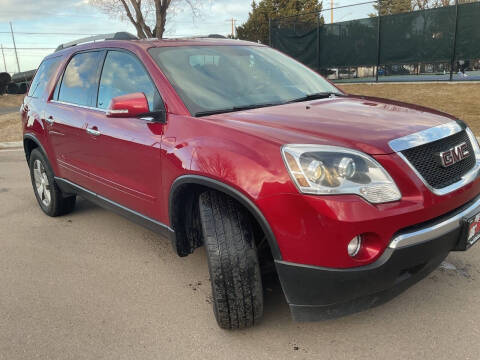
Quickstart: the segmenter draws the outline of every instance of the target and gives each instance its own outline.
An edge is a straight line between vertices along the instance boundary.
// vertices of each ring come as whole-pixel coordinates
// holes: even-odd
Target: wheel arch
[[[198,199],[198,195],[202,192],[209,189],[221,192],[231,197],[240,203],[252,216],[256,221],[265,235],[269,245],[272,256],[276,260],[281,260],[282,258],[276,239],[268,222],[260,211],[256,206],[245,194],[230,186],[217,180],[208,177],[197,175],[184,175],[177,178],[173,183],[170,190],[169,201],[169,211],[170,223],[176,234],[173,246],[179,256],[185,256],[193,252],[194,247],[190,246],[191,242],[187,237],[186,233],[182,232],[183,221],[182,214],[182,209],[186,203],[187,207],[196,199]]]
[[[47,156],[47,153],[42,145],[38,139],[34,134],[30,133],[26,133],[23,137],[23,145],[27,162],[28,163],[29,161],[31,152],[36,148],[38,148],[42,151],[45,156]],[[48,161],[48,156],[47,159]]]

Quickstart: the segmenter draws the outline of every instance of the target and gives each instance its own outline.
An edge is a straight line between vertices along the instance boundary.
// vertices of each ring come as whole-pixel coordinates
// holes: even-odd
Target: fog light
[[[362,241],[361,236],[357,235],[349,242],[347,249],[349,256],[354,257],[357,255],[360,250]]]

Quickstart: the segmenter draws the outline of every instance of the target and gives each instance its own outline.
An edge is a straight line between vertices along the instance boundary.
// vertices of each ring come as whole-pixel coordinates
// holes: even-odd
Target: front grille
[[[460,180],[465,174],[475,166],[476,161],[474,151],[468,136],[465,130],[436,141],[405,150],[401,152],[406,158],[416,169],[429,185],[436,189],[440,189],[455,183]],[[464,142],[467,144],[468,149],[470,156],[446,168],[440,165],[438,154],[441,152],[446,151]]]

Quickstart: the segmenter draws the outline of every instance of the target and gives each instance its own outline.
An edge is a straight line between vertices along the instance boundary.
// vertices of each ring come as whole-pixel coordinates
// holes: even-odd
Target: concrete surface
[[[450,73],[449,72],[445,74],[431,74],[409,75],[411,74],[403,75],[391,75],[385,76],[383,75],[379,76],[378,81],[381,82],[413,82],[436,81],[440,81],[444,82],[449,81],[450,77]],[[480,81],[480,70],[474,71],[466,71],[467,76],[457,73],[453,73],[452,81],[459,82]],[[356,78],[350,78],[338,79],[332,80],[336,83],[347,83],[370,82],[375,81],[375,77],[374,76],[370,77]]]
[[[0,107],[0,115],[11,113],[14,113],[19,111],[19,106],[9,106],[7,107]]]
[[[120,217],[84,201],[79,201],[76,212],[64,217],[49,218],[41,212],[34,198],[22,151],[0,150],[0,359],[204,359],[478,359],[480,355],[480,245],[467,252],[451,254],[446,264],[423,281],[389,303],[371,310],[340,319],[314,323],[296,323],[291,321],[287,306],[277,282],[265,284],[265,318],[256,328],[241,331],[224,331],[217,327],[211,310],[210,291],[205,254],[202,248],[188,258],[179,258],[174,255],[167,240]]]
[[[23,142],[21,141],[17,141],[13,142],[0,142],[0,150],[7,149],[12,149],[23,148]]]

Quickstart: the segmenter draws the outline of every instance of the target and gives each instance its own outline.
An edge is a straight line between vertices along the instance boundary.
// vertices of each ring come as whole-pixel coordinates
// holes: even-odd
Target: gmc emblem
[[[448,167],[468,157],[470,153],[465,142],[464,142],[446,151],[439,153],[440,162],[443,167]]]

